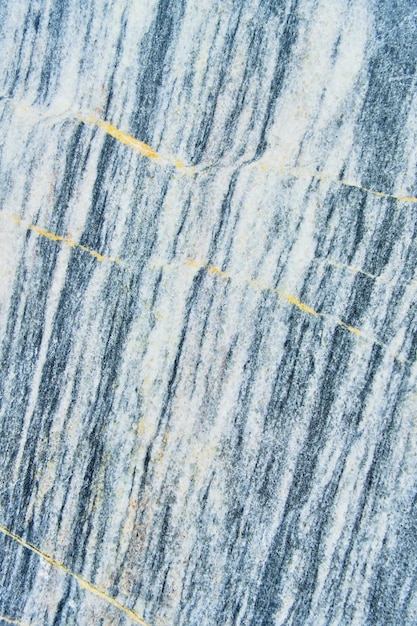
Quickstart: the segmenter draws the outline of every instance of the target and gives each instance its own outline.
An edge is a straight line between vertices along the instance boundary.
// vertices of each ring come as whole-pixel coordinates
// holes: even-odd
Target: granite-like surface
[[[416,3],[404,0],[0,0],[0,340],[0,624],[42,625],[261,626],[417,625],[417,451],[416,328],[417,208]]]

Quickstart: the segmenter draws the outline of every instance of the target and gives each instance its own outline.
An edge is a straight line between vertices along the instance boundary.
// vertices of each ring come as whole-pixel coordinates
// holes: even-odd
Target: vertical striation
[[[417,235],[415,7],[406,0],[214,0],[4,1],[0,6],[0,175],[0,623],[42,626],[107,624],[284,626],[409,625],[417,624],[416,466]]]

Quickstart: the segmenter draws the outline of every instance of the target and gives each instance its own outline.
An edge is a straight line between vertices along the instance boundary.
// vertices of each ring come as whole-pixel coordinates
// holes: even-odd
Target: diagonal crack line
[[[122,264],[121,258],[115,257],[107,257],[94,250],[74,241],[70,238],[61,236],[24,220],[17,215],[0,209],[0,214],[12,219],[16,224],[34,232],[40,236],[44,236],[52,241],[59,242],[81,250],[89,254],[101,262],[105,261]],[[355,274],[360,274],[368,278],[377,282],[387,282],[385,275],[377,275],[370,273],[359,267],[343,264],[330,259],[320,257],[316,257],[312,260],[341,270],[345,270]],[[400,284],[415,284],[416,280],[400,280]]]
[[[21,226],[53,241],[62,243],[79,249],[89,254],[101,262],[106,261],[122,264],[121,258],[116,257],[106,257],[94,250],[74,241],[70,238],[61,236],[51,232],[46,229],[42,228],[38,225],[25,221],[16,214],[8,212],[4,210],[0,210],[0,214],[13,220],[16,224]],[[345,264],[323,257],[315,257],[312,261],[324,264],[341,270],[345,270],[355,274],[360,274],[368,278],[377,282],[388,282],[384,275],[378,275],[370,273],[361,268]],[[401,284],[413,284],[417,282],[414,280],[400,280]]]
[[[45,237],[50,240],[56,242],[60,242],[70,246],[70,247],[77,248],[87,253],[101,262],[107,261],[120,264],[120,259],[111,257],[107,257],[102,255],[96,251],[81,244],[68,237],[61,236],[44,229],[37,225],[27,222],[15,214],[2,210],[0,210],[0,214],[13,220],[18,225],[22,226],[27,230],[34,232],[38,235]]]
[[[1,96],[0,100],[7,101],[16,108],[20,109],[41,119],[77,119],[87,125],[93,125],[143,156],[151,159],[161,165],[169,165],[173,166],[183,173],[193,176],[199,173],[206,173],[214,170],[223,169],[223,165],[217,162],[202,164],[198,166],[193,166],[185,163],[175,156],[159,154],[151,146],[96,115],[79,113],[70,110],[58,112],[35,106],[26,102],[16,100],[8,96]],[[290,167],[277,164],[269,155],[268,160],[264,159],[251,163],[263,172],[274,171],[282,175],[294,178],[314,178],[339,185],[357,189],[377,197],[394,199],[399,202],[417,204],[417,197],[404,194],[393,194],[368,188],[352,182],[334,177],[322,172],[304,167]],[[239,163],[234,163],[227,167],[237,167]]]
[[[208,274],[215,275],[225,280],[230,279],[236,281],[240,280],[262,291],[268,291],[272,292],[289,303],[306,313],[314,316],[333,321],[337,325],[369,342],[382,347],[397,361],[404,364],[410,362],[398,355],[390,352],[389,347],[385,344],[376,339],[365,336],[361,330],[349,325],[342,320],[330,314],[316,310],[309,305],[301,301],[296,297],[286,292],[262,283],[244,278],[232,273],[227,273],[210,264],[205,261],[199,261],[191,259],[187,259],[178,265],[188,265],[196,268],[205,270]],[[0,213],[12,219],[17,225],[22,225],[27,229],[56,242],[60,242],[80,249],[89,254],[100,261],[109,261],[120,265],[124,265],[129,269],[128,265],[118,258],[105,257],[97,252],[77,243],[71,239],[60,236],[50,232],[35,225],[24,222],[19,216],[0,210]],[[173,267],[178,263],[168,263],[161,260],[153,260],[155,266],[166,268]],[[346,268],[356,272],[360,272],[374,279],[379,278],[358,269],[348,267]],[[328,263],[337,267],[344,267],[333,262]]]
[[[197,173],[198,169],[192,166],[186,164],[176,157],[171,155],[164,155],[157,152],[147,144],[131,135],[121,130],[109,122],[93,115],[84,116],[80,114],[76,114],[73,116],[87,125],[94,125],[107,134],[111,136],[119,142],[126,145],[140,154],[156,162],[161,165],[168,165],[173,166],[185,174],[190,175]]]
[[[307,314],[330,321],[345,330],[367,342],[382,347],[393,359],[402,364],[409,364],[411,363],[396,353],[391,352],[389,346],[375,338],[366,336],[361,330],[348,324],[339,318],[326,312],[318,311],[306,303],[300,300],[295,296],[287,292],[256,280],[251,280],[232,273],[225,272],[214,266],[203,261],[198,261],[191,259],[185,259],[184,263],[198,270],[203,269],[209,274],[216,276],[224,280],[229,280],[240,281],[253,287],[261,291],[268,291],[273,293],[280,298],[285,300],[290,304],[296,307]],[[167,269],[176,265],[174,264],[155,261],[155,266],[161,267]]]
[[[8,624],[12,624],[18,626],[26,626],[24,623],[18,620],[2,615],[0,615],[0,621],[3,621],[7,623]]]
[[[272,162],[264,162],[260,161],[255,164],[258,169],[265,172],[275,172],[285,176],[297,179],[303,178],[319,180],[358,190],[377,197],[391,199],[405,203],[417,203],[417,197],[403,194],[390,194],[386,192],[377,191],[343,179],[335,178],[323,172],[316,170],[311,170],[305,167],[299,167],[281,166]]]
[[[75,579],[80,587],[100,598],[121,611],[130,618],[134,622],[143,626],[149,626],[136,612],[123,605],[116,599],[109,595],[104,591],[100,589],[69,569],[64,565],[20,537],[0,524],[0,532],[12,539],[26,549],[37,555],[54,567]]]
[[[186,174],[192,175],[212,170],[221,169],[221,164],[217,165],[212,165],[208,164],[198,167],[187,165],[174,156],[164,156],[159,154],[148,145],[116,127],[109,122],[100,118],[91,115],[86,117],[76,113],[75,117],[86,124],[92,124],[96,126],[104,132],[110,135],[118,141],[128,146],[142,155],[154,160],[162,165],[172,165],[181,171]],[[314,178],[348,187],[357,189],[361,191],[378,197],[393,199],[400,202],[409,203],[417,203],[417,197],[398,194],[397,195],[379,191],[364,187],[346,180],[338,179],[316,170],[311,171],[303,167],[281,167],[267,164],[260,161],[254,163],[257,168],[263,171],[275,171],[285,176],[289,176],[295,178]]]
[[[401,363],[410,363],[397,354],[392,353],[387,345],[374,338],[366,337],[361,330],[349,325],[342,320],[330,314],[316,310],[293,295],[257,281],[242,278],[235,274],[229,274],[206,262],[188,259],[179,264],[181,265],[185,264],[199,269],[203,269],[209,274],[216,275],[223,279],[240,280],[262,291],[269,291],[274,293],[278,296],[299,309],[308,314],[330,320],[336,324],[349,332],[383,348],[397,361]],[[89,254],[100,261],[108,261],[122,265],[126,265],[118,258],[105,257],[97,252],[77,243],[71,239],[60,236],[50,232],[35,225],[24,222],[19,216],[0,210],[0,213],[9,217],[17,224],[22,225],[27,229],[56,242],[60,242],[80,249]],[[177,263],[169,263],[158,260],[154,260],[155,265],[163,268],[174,267]],[[356,268],[347,267],[349,270],[362,273],[373,279],[379,278]],[[340,265],[329,261],[328,263],[337,267],[344,267]]]

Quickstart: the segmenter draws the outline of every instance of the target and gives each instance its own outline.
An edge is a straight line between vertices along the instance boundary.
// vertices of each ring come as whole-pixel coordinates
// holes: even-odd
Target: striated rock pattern
[[[417,624],[417,307],[417,183],[416,4],[409,0],[4,0],[0,1],[0,361],[0,625],[43,626],[142,625],[159,626],[337,626],[358,625],[411,626]]]

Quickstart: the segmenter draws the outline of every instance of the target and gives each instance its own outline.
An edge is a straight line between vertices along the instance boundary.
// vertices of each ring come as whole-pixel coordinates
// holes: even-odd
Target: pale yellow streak
[[[394,200],[407,203],[417,203],[417,197],[401,195],[402,194],[397,195],[379,191],[364,187],[346,180],[334,179],[326,174],[315,171],[310,171],[312,172],[308,172],[308,177],[315,178],[333,183],[337,183],[350,188],[355,188],[366,193],[377,196],[377,197],[394,199]],[[299,171],[297,167],[297,171]],[[289,172],[292,170],[288,170]]]
[[[0,525],[0,532],[12,539],[25,548],[36,554],[55,568],[61,571],[75,579],[81,588],[86,590],[121,611],[133,621],[144,626],[149,626],[137,613],[123,605],[118,601],[74,572],[70,570],[64,565],[34,546],[6,528]]]
[[[364,187],[349,181],[336,179],[323,172],[321,172],[302,167],[291,167],[281,166],[272,162],[270,156],[267,161],[261,161],[257,163],[257,167],[263,171],[275,171],[281,174],[290,176],[296,178],[314,178],[336,184],[339,184],[350,188],[354,188],[367,193],[383,198],[390,198],[400,202],[409,203],[417,203],[417,197],[400,194],[391,194]]]
[[[195,260],[191,259],[186,259],[185,263],[190,266],[193,267],[195,267],[199,269],[203,267],[204,267],[205,263],[201,263]],[[164,265],[163,263],[162,265]]]
[[[161,164],[172,165],[183,172],[191,175],[208,168],[196,168],[185,164],[177,158],[173,156],[159,154],[147,144],[127,133],[119,129],[107,121],[92,115],[86,116],[78,114],[74,116],[86,124],[95,125],[101,130],[114,138],[121,143],[126,145],[145,157],[152,159]],[[266,163],[258,162],[257,167],[263,171],[270,170],[278,171],[279,173],[295,177],[295,178],[302,177],[314,178],[340,184],[345,186],[358,189],[364,192],[372,194],[379,197],[396,199],[395,200],[408,203],[417,203],[417,197],[402,195],[395,195],[373,190],[344,180],[334,179],[324,173],[304,168],[290,168],[271,165]]]
[[[12,98],[4,98],[16,107],[26,111],[31,111],[43,118],[63,118],[67,119],[71,117],[79,119],[84,123],[94,125],[117,140],[138,152],[144,156],[152,159],[161,164],[171,164],[184,173],[192,175],[219,167],[214,163],[195,167],[185,164],[175,156],[163,156],[159,154],[148,145],[116,127],[109,122],[91,114],[84,115],[67,111],[55,116],[46,111],[23,102],[18,101]],[[391,198],[404,203],[417,203],[417,197],[400,194],[396,195],[366,188],[352,182],[333,178],[325,173],[302,167],[289,167],[277,165],[268,155],[267,159],[256,162],[254,166],[263,171],[274,171],[297,178],[315,178],[357,189],[378,197]]]
[[[292,305],[309,314],[331,320],[356,336],[363,335],[362,331],[345,323],[341,320],[337,319],[330,315],[316,310],[296,297],[288,293],[256,281],[250,280],[237,275],[226,273],[215,266],[204,262],[191,259],[185,259],[186,264],[197,269],[203,269],[210,274],[217,276],[225,280],[230,279],[242,281],[255,287],[261,290],[272,291]],[[106,257],[70,239],[54,234],[35,225],[26,225],[26,228],[33,231],[54,241],[65,243],[73,247],[77,247],[88,253],[100,261],[109,261],[120,263],[120,259]],[[18,224],[24,224],[24,222],[16,215],[0,211],[2,214],[6,215],[12,219]],[[158,266],[163,267],[168,267],[175,264],[158,262]],[[387,349],[386,345],[373,339],[373,342]],[[405,361],[396,354],[392,357],[401,362]],[[360,270],[356,270],[375,279],[374,276]],[[332,265],[338,266],[338,264],[330,263]],[[348,268],[354,270],[357,268]]]
[[[356,328],[346,324],[346,323],[341,320],[336,320],[337,324],[343,328],[356,335],[362,335],[362,331]],[[320,315],[324,316],[326,315],[322,314]],[[379,345],[384,345],[382,344],[381,344]]]
[[[384,280],[384,275],[377,275],[367,272],[364,270],[355,266],[351,266],[343,264],[333,261],[329,259],[321,258],[317,257],[315,260],[326,264],[339,269],[344,269],[356,274],[360,274],[365,276],[373,280],[379,281]]]
[[[1,214],[13,220],[16,224],[20,225],[29,230],[54,242],[61,242],[72,247],[80,249],[92,256],[101,262],[108,261],[116,263],[120,263],[120,259],[116,258],[106,257],[95,251],[83,245],[78,243],[70,238],[61,236],[51,232],[36,225],[28,223],[21,219],[18,215],[9,213],[0,209]]]
[[[140,154],[157,162],[162,165],[171,165],[183,172],[187,174],[194,174],[196,170],[192,167],[185,164],[177,158],[169,155],[162,155],[153,150],[149,145],[116,127],[109,122],[100,118],[93,116],[83,116],[78,113],[75,117],[84,123],[97,126],[101,130],[123,144],[134,150]]]
[[[348,181],[341,180],[341,181],[336,180],[333,182],[339,182],[343,185],[350,187],[356,188],[367,193],[374,195],[378,197],[386,198],[390,198],[401,202],[410,203],[417,203],[417,197],[391,194],[383,192],[372,190],[372,189],[356,185]]]
[[[190,266],[199,269],[203,268],[209,273],[219,277],[225,280],[230,279],[235,280],[239,280],[263,291],[271,291],[292,305],[295,306],[304,312],[314,316],[325,317],[323,318],[333,319],[336,323],[355,335],[361,335],[362,331],[354,327],[348,325],[342,321],[332,317],[331,315],[320,312],[291,294],[255,280],[249,280],[245,277],[242,277],[238,275],[226,273],[213,265],[190,259],[186,259],[185,263]],[[167,267],[171,264],[161,264],[159,265]]]
[[[0,616],[0,620],[4,621],[9,624],[13,624],[17,626],[26,626],[21,621],[15,620],[2,615]]]
[[[84,117],[80,115],[76,115],[76,117],[86,124],[96,125],[100,129],[114,138],[118,141],[128,146],[142,155],[152,159],[157,159],[159,156],[149,145],[120,130],[105,120],[92,116]]]
[[[216,275],[224,279],[230,278],[229,277],[229,275],[224,272],[216,267],[212,265],[208,265],[207,268],[206,268],[209,273]]]
[[[274,291],[280,296],[285,299],[291,304],[297,307],[301,310],[305,312],[315,316],[319,315],[319,312],[314,309],[305,303],[304,303],[297,298],[285,292],[275,289]]]
[[[127,133],[119,129],[107,121],[92,115],[86,116],[78,114],[74,116],[79,119],[84,123],[94,125],[120,142],[124,144],[146,157],[152,159],[161,164],[172,165],[187,174],[195,174],[201,169],[207,169],[207,165],[205,168],[196,168],[185,164],[177,158],[173,156],[159,154],[147,144]],[[266,163],[261,161],[256,164],[258,168],[264,171],[271,170],[297,178],[302,177],[314,178],[339,184],[349,187],[358,189],[364,192],[383,198],[390,198],[407,203],[417,203],[417,197],[402,195],[395,195],[373,190],[353,183],[345,180],[335,179],[324,173],[299,167],[294,168],[282,167]]]
[[[262,291],[270,291],[307,314],[331,321],[345,330],[366,341],[380,346],[388,351],[389,347],[385,344],[374,338],[370,338],[364,335],[360,329],[350,325],[330,314],[316,310],[312,307],[291,294],[255,280],[248,280],[247,278],[234,274],[227,273],[219,269],[213,265],[208,265],[203,262],[190,259],[186,259],[185,263],[190,266],[199,269],[203,268],[209,273],[225,280],[229,279],[236,280],[246,283]],[[401,363],[405,363],[408,361],[395,353],[389,352],[392,358]],[[159,266],[170,267],[175,264],[168,264],[160,263]]]

